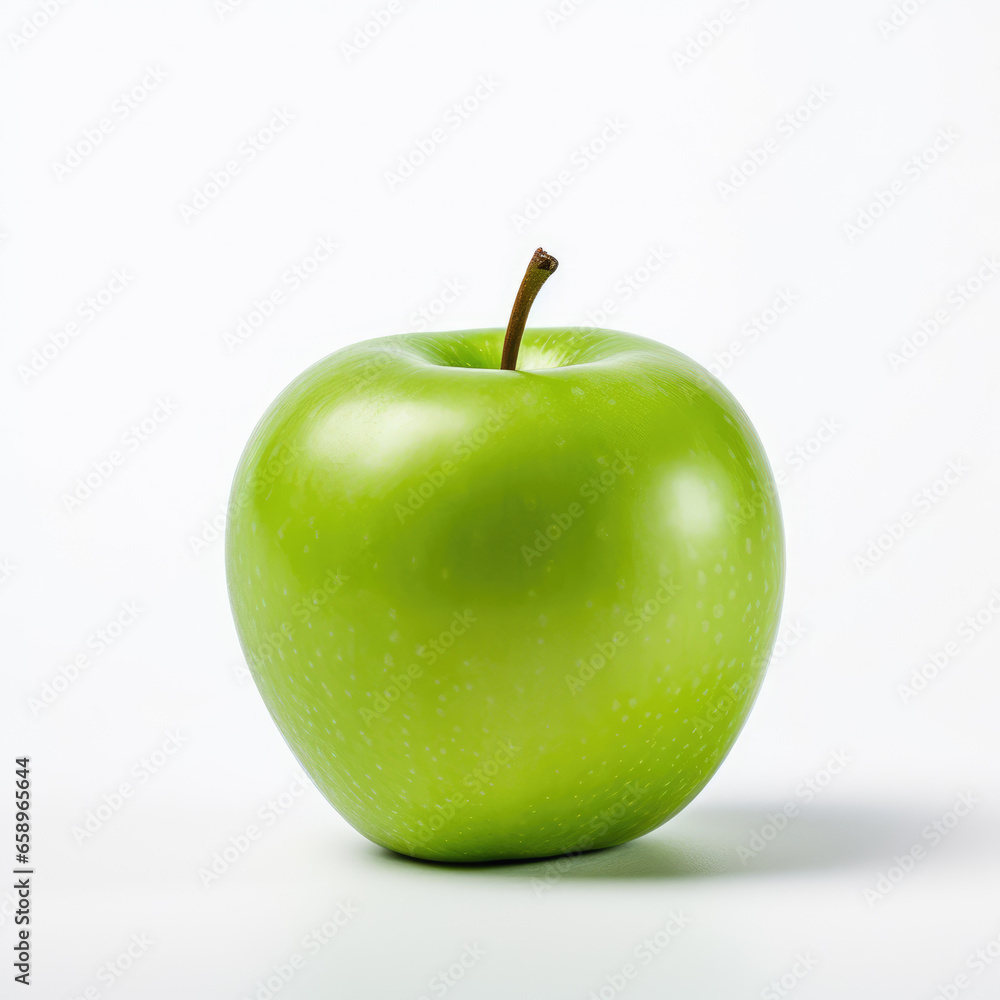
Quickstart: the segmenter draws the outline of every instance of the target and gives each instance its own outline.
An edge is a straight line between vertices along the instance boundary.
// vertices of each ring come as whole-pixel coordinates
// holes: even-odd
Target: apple
[[[235,473],[227,529],[227,579],[237,631],[254,680],[280,732],[314,783],[349,823],[375,843],[408,856],[456,862],[553,856],[620,844],[656,828],[692,800],[729,752],[755,700],[776,635],[784,583],[783,532],[774,479],[758,436],[737,401],[713,376],[686,356],[658,342],[613,330],[571,327],[523,329],[532,299],[557,262],[539,249],[529,266],[507,328],[390,336],[348,346],[313,365],[282,392],[255,429]]]

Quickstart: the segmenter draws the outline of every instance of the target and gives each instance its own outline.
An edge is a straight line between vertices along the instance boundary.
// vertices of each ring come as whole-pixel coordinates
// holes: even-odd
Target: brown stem
[[[501,370],[515,370],[519,348],[530,309],[537,294],[544,283],[558,266],[558,260],[539,247],[531,259],[517,294],[510,317],[503,346]]]

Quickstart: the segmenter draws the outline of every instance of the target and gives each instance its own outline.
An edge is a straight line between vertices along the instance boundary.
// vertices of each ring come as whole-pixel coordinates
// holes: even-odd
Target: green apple
[[[783,534],[773,475],[750,420],[729,392],[695,361],[657,342],[613,330],[586,328],[523,329],[532,298],[556,262],[541,250],[532,260],[508,328],[391,336],[346,347],[312,366],[283,391],[256,427],[239,464],[231,497],[226,553],[230,597],[240,641],[263,700],[290,748],[324,795],[355,828],[379,845],[419,858],[461,862],[551,856],[620,844],[658,827],[697,795],[726,756],[752,708],[775,639],[785,578]]]

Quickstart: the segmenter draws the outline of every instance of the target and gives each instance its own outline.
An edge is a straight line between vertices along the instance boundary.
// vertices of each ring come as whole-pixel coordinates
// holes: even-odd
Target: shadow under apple
[[[919,842],[928,818],[927,811],[909,806],[805,806],[778,831],[771,819],[782,811],[780,807],[710,807],[687,810],[657,830],[629,843],[603,850],[543,859],[463,864],[417,860],[371,845],[371,855],[376,864],[411,866],[452,873],[457,877],[504,877],[555,882],[564,879],[678,879],[726,876],[735,877],[853,868],[880,869],[896,854]]]

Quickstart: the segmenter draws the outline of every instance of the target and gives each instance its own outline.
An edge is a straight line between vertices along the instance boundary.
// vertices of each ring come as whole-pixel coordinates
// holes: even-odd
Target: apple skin
[[[355,344],[316,363],[283,391],[254,430],[234,476],[225,557],[231,603],[241,644],[262,698],[287,743],[323,794],[358,831],[385,848],[418,858],[463,862],[552,856],[620,844],[656,828],[695,797],[729,752],[755,700],[775,638],[784,584],[784,541],[775,483],[760,441],[740,405],[716,379],[689,358],[659,343],[617,331],[584,327],[526,330],[516,371],[499,371],[502,329],[388,337]]]

